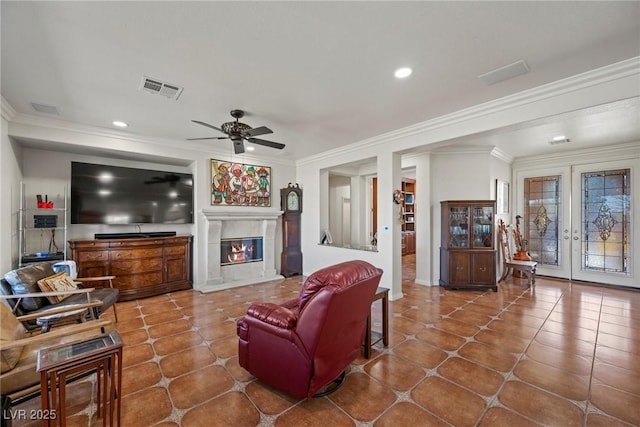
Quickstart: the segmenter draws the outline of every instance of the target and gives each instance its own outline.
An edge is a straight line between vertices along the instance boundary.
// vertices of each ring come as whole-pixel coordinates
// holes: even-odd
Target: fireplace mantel
[[[199,290],[203,292],[210,292],[273,280],[281,279],[283,276],[277,274],[275,266],[275,238],[277,222],[282,214],[281,210],[270,208],[256,208],[228,207],[221,206],[212,208],[203,209],[202,213],[207,221],[207,243],[206,266],[207,278],[203,286]],[[263,237],[263,261],[233,265],[220,265],[221,238]]]
[[[271,220],[269,219],[277,220],[282,215],[283,211],[268,208],[262,209],[253,207],[251,211],[244,210],[240,207],[218,207],[214,208],[203,209],[202,212],[208,220]]]

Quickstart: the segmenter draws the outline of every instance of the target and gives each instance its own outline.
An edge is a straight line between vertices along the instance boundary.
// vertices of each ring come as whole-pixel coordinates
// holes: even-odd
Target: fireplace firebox
[[[245,237],[243,238],[229,238],[221,239],[220,244],[220,266],[231,265],[263,261],[263,237]]]

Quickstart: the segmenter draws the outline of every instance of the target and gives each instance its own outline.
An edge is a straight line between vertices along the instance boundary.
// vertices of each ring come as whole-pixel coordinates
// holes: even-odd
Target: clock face
[[[297,193],[293,191],[290,191],[287,197],[287,209],[292,211],[296,211],[299,210],[299,199]]]

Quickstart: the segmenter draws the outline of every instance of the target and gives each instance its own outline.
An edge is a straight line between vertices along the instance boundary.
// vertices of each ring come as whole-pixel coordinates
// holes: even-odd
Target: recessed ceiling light
[[[559,144],[566,143],[570,142],[570,139],[563,135],[559,135],[554,137],[553,137],[551,141],[549,141],[549,144],[554,145]]]
[[[113,121],[112,124],[117,127],[125,128],[128,127],[128,124],[122,121]]]
[[[405,78],[411,75],[412,73],[412,69],[407,67],[403,67],[396,70],[394,74],[396,78],[403,79],[401,78]]]
[[[246,151],[255,151],[255,147],[251,146],[247,146],[245,147]]]

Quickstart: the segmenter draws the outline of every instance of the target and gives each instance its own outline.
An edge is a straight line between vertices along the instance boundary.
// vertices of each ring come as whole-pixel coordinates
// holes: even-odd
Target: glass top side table
[[[114,425],[114,405],[117,395],[117,425],[120,426],[120,394],[122,367],[122,355],[123,343],[117,331],[112,332],[84,340],[61,344],[38,350],[37,371],[41,372],[41,402],[43,413],[49,414],[48,419],[43,419],[43,426],[66,426],[66,384],[68,380],[78,376],[95,372],[97,376],[97,403],[98,411],[103,419],[103,425],[106,425],[107,409],[109,410],[109,425]]]

